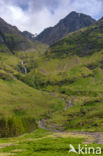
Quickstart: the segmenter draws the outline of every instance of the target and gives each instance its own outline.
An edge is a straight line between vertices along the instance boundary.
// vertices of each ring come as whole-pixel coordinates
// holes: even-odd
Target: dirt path
[[[88,143],[86,144],[91,143],[89,144],[94,143],[99,144],[103,144],[103,132],[72,132],[72,134],[77,135],[83,135],[87,137],[87,140],[86,138],[85,143]]]
[[[61,137],[59,136],[63,137],[61,136],[68,137],[79,137],[77,136],[82,137],[86,138],[86,139],[84,143],[86,144],[90,144],[94,143],[99,144],[103,144],[103,132],[68,132],[62,131],[62,132],[57,130],[54,128],[47,128],[45,122],[42,121],[44,120],[40,120],[38,123],[38,125],[40,128],[52,131],[56,134],[53,135],[56,136]]]
[[[41,120],[39,120],[38,123],[38,127],[42,129],[48,130],[54,132],[63,132],[64,130],[65,129],[60,126],[51,125],[50,127],[47,127],[47,124],[44,119]],[[59,126],[61,129],[62,130],[58,130]]]
[[[103,144],[103,132],[58,132],[53,134],[55,135],[53,136],[58,137],[68,137],[81,138],[85,138],[85,141],[82,143],[87,144],[93,144],[94,143],[99,144]]]

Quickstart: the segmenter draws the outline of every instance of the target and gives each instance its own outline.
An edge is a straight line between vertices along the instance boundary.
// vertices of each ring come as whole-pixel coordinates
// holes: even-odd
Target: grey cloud
[[[29,9],[34,9],[34,11],[39,10],[43,8],[48,8],[48,9],[56,6],[59,5],[59,0],[21,0],[23,1],[19,0],[7,0],[9,1],[5,0],[4,1],[6,5],[7,3],[20,6],[20,5],[25,4],[26,6],[26,4],[31,8]]]
[[[60,19],[64,17],[72,11],[75,11],[84,13],[90,15],[95,18],[98,19],[103,15],[103,0],[0,0],[0,16],[6,20],[8,22],[14,25],[15,25],[22,30],[27,30],[33,32],[33,33],[42,31],[46,27],[55,25]]]

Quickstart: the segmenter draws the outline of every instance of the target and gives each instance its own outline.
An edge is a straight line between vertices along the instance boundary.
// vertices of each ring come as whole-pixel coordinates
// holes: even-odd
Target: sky
[[[75,11],[79,13],[84,13],[91,16],[96,19],[98,19],[102,17],[103,15],[103,0],[0,0],[0,17],[7,21],[9,24],[17,26],[21,31],[27,30],[28,31],[34,34],[37,33],[39,34],[41,31],[50,26],[53,26],[59,22],[59,20],[63,18],[67,15],[72,11]]]

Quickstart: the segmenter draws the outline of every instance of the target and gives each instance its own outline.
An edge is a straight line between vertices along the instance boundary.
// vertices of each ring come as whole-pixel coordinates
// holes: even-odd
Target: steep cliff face
[[[73,32],[80,29],[84,27],[86,27],[94,23],[95,21],[94,19],[89,16],[88,16],[84,14],[73,12],[70,13],[70,14],[63,19],[56,25],[53,27],[48,28],[46,29],[40,34],[35,38],[37,40],[50,45],[61,39],[69,33]]]

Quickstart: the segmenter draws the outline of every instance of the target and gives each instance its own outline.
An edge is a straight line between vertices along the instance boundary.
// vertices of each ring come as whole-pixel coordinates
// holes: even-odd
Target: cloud
[[[16,25],[21,31],[26,30],[27,30],[33,33],[38,33],[48,26],[52,26],[56,24],[61,18],[63,18],[72,11],[75,11],[84,13],[90,15],[95,18],[98,19],[102,16],[103,12],[103,0],[61,0],[7,0],[0,0],[0,16],[9,23],[13,25]]]

